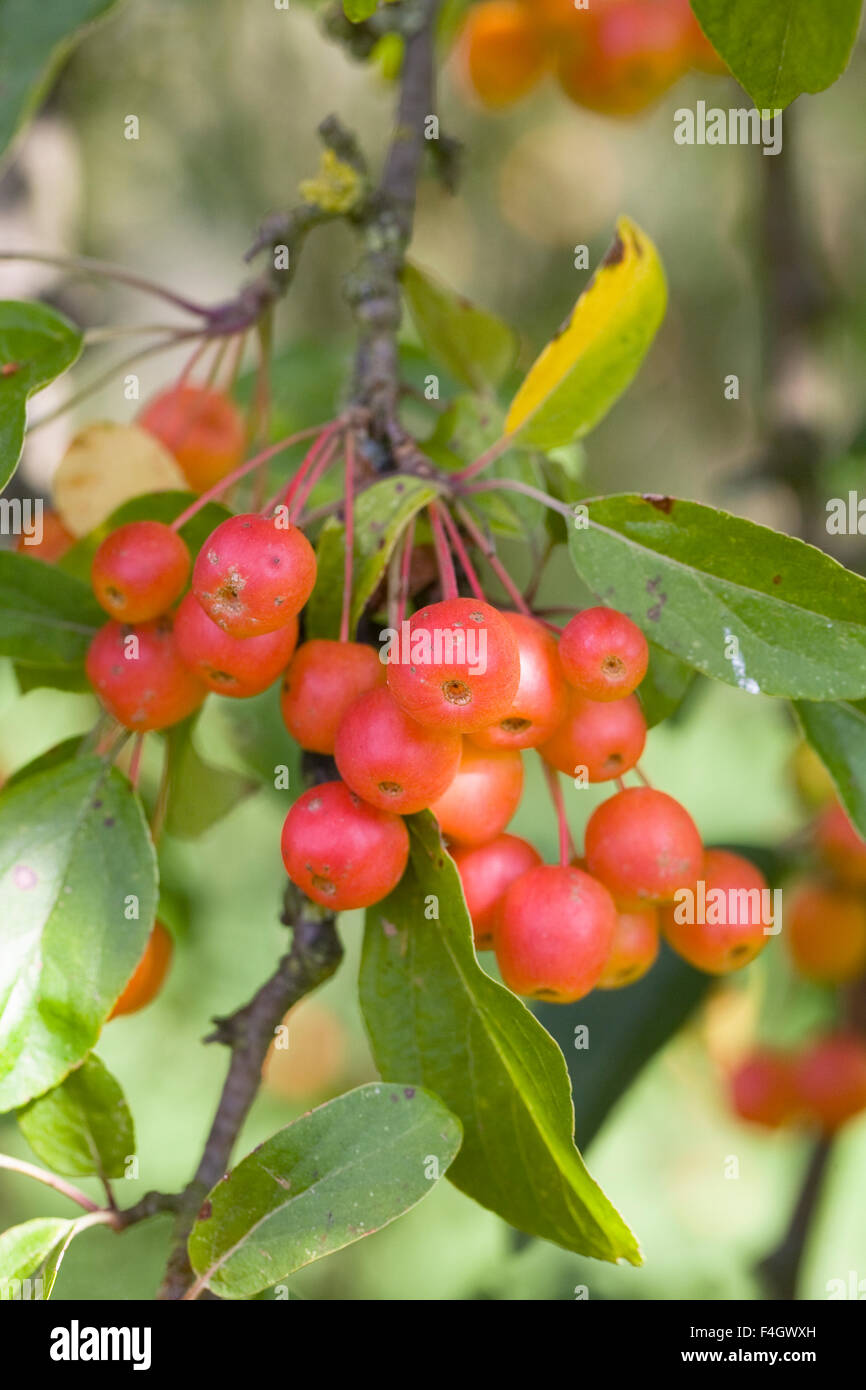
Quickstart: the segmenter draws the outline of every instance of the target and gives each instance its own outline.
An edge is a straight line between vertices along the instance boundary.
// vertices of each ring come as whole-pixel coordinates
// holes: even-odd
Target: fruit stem
[[[561,784],[557,772],[542,760],[544,771],[557,817],[559,837],[559,862],[562,867],[567,867],[575,855],[575,848],[568,823]]]
[[[447,509],[438,502],[434,502],[431,506],[436,509],[450,538],[451,543],[476,598],[483,602],[487,601],[477,574],[464,545],[458,529]]]
[[[434,504],[430,504],[427,509],[432,529],[443,600],[454,598],[459,596],[456,574],[442,522]]]
[[[453,476],[455,481],[465,482],[474,477],[498,458],[510,448],[514,439],[514,435],[506,434],[496,441],[475,460]]]
[[[171,523],[172,529],[178,530],[209,502],[217,498],[237,481],[252,470],[293,445],[322,431],[322,424],[299,431],[276,444],[270,446],[239,466],[204,492]]]
[[[174,292],[145,277],[140,276],[108,263],[97,260],[36,252],[5,251],[0,253],[0,260],[14,260],[51,265],[74,273],[112,280],[158,297],[184,311],[206,319],[209,312],[206,307]]]
[[[349,629],[352,599],[354,528],[354,499],[353,495],[354,481],[355,448],[353,432],[348,430],[345,437],[345,473],[344,574],[342,605],[339,640],[344,643],[349,640]]]
[[[311,463],[301,484],[296,491],[293,483],[287,498],[291,523],[296,524],[311,493],[317,483],[330,466],[338,450],[340,439],[332,435],[322,445],[318,457]],[[289,498],[294,494],[294,501],[289,503]]]
[[[139,733],[136,737],[131,755],[129,769],[129,780],[133,789],[137,792],[139,780],[145,737],[144,733]]]
[[[505,490],[517,492],[533,499],[571,520],[575,517],[574,507],[567,504],[534,487],[519,480],[498,478],[493,480],[461,486],[460,490],[468,494]],[[452,476],[452,482],[461,476],[456,474]]]
[[[499,559],[493,544],[484,534],[474,520],[471,513],[467,507],[458,502],[455,507],[463,525],[477,547],[485,557],[491,568],[519,611],[528,616],[532,616],[531,608]]]
[[[643,771],[639,764],[636,763],[633,770],[643,785],[651,788],[652,784]]]
[[[399,630],[405,617],[409,597],[411,574],[411,567],[416,521],[413,515],[406,529],[401,557],[398,596],[397,616],[395,625]]]
[[[82,388],[28,426],[27,432],[28,436],[79,405],[127,369],[150,357],[171,349],[186,341],[200,337],[202,330],[198,329],[177,332],[129,355],[95,378]]]

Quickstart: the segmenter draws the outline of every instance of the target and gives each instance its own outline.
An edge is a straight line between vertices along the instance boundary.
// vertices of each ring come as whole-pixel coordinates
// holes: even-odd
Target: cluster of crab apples
[[[791,963],[799,976],[821,986],[852,987],[866,975],[866,845],[832,791],[811,825],[808,835],[815,865],[793,882],[785,916],[785,938]],[[731,1075],[730,1086],[733,1109],[744,1119],[770,1129],[809,1126],[831,1133],[866,1108],[866,1042],[856,1030],[843,1028],[817,1034],[804,1046],[794,1049],[762,1047],[747,1055]]]
[[[565,96],[578,105],[608,115],[633,116],[652,104],[690,69],[724,73],[725,66],[704,35],[687,0],[483,0],[469,9],[460,38],[460,54],[468,85],[482,104],[494,108],[507,106],[521,99],[551,73]]]
[[[759,892],[766,885],[755,867],[737,855],[703,848],[697,827],[677,800],[646,785],[625,788],[620,779],[639,762],[648,730],[636,691],[647,670],[648,648],[642,632],[626,615],[603,607],[578,612],[561,633],[530,612],[502,611],[479,597],[453,594],[418,609],[383,650],[353,640],[298,640],[301,612],[316,583],[316,553],[285,507],[234,515],[218,524],[193,560],[175,522],[135,521],[119,526],[100,545],[92,564],[93,592],[111,619],[93,638],[86,663],[89,678],[107,711],[124,727],[140,732],[167,727],[189,716],[211,691],[238,698],[255,695],[282,678],[281,707],[287,730],[303,749],[333,757],[338,777],[305,790],[288,812],[282,834],[282,855],[289,877],[313,900],[336,911],[370,907],[392,892],[408,866],[409,835],[404,816],[431,809],[459,871],[478,949],[493,948],[504,982],[521,995],[565,1002],[635,981],[650,968],[658,952],[660,931],[694,965],[719,974],[747,963],[767,941],[760,909],[740,919],[680,924],[670,906],[677,892],[703,879],[710,890]],[[506,831],[523,793],[523,750],[537,749],[547,770],[560,820],[560,863],[544,864],[532,844]],[[573,853],[558,773],[589,783],[617,780],[619,788],[589,818],[583,859]]]

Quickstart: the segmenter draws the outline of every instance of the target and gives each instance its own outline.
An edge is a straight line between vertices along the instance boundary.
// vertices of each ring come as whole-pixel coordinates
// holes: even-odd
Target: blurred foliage
[[[805,505],[790,481],[758,468],[768,421],[761,313],[766,286],[760,214],[770,160],[756,148],[674,146],[673,111],[683,104],[742,105],[743,94],[730,79],[693,75],[642,120],[623,124],[568,107],[549,86],[497,119],[471,104],[455,64],[447,63],[442,84],[442,130],[466,144],[463,186],[450,196],[430,173],[422,185],[412,257],[444,282],[518,328],[524,369],[574,302],[589,277],[575,268],[575,247],[588,246],[590,267],[603,255],[615,217],[625,206],[659,247],[669,275],[669,313],[640,376],[584,447],[580,488],[585,494],[653,490],[719,505],[782,530],[824,532],[823,502]],[[204,299],[223,299],[248,273],[241,258],[266,212],[289,204],[319,163],[315,125],[335,107],[356,128],[376,167],[391,123],[393,83],[324,42],[312,7],[293,4],[289,11],[232,0],[151,0],[122,7],[71,56],[49,108],[73,151],[49,189],[35,183],[35,196],[69,208],[70,235],[82,253],[114,259]],[[292,1290],[315,1299],[570,1299],[585,1285],[593,1298],[758,1298],[753,1265],[781,1235],[801,1179],[807,1143],[798,1136],[752,1133],[727,1114],[724,1071],[758,1037],[791,1042],[834,1014],[832,996],[793,981],[777,940],[740,978],[717,984],[673,1042],[647,1062],[653,1040],[639,1036],[632,1059],[638,1080],[608,1115],[591,1090],[577,1096],[578,1140],[597,1129],[588,1154],[593,1173],[642,1239],[644,1269],[603,1268],[538,1240],[518,1249],[509,1228],[445,1183],[394,1227],[295,1276]],[[298,766],[272,691],[248,704],[209,699],[196,732],[203,758],[259,777],[264,785],[192,845],[166,835],[162,848],[165,915],[183,928],[166,990],[150,1008],[104,1029],[98,1052],[127,1095],[139,1135],[139,1175],[117,1184],[124,1206],[151,1188],[177,1189],[194,1166],[225,1069],[224,1050],[200,1045],[211,1019],[252,994],[286,942],[278,917],[284,873],[275,849]],[[863,444],[860,385],[866,366],[866,265],[854,229],[866,221],[863,155],[851,133],[863,128],[866,56],[861,45],[843,81],[785,115],[786,148],[807,212],[810,255],[830,291],[831,308],[798,368],[796,404],[824,439],[812,497],[843,496],[861,483]],[[797,734],[783,708],[704,679],[693,684],[675,719],[651,732],[644,765],[651,780],[688,804],[708,842],[767,847],[794,835],[804,818],[787,771]],[[344,227],[326,227],[305,247],[290,297],[278,313],[272,430],[279,434],[328,418],[344,399],[353,341],[341,281],[358,253]],[[283,1082],[275,1074],[260,1094],[237,1147],[240,1155],[317,1102],[376,1077],[356,1002],[361,917],[344,918],[347,965],[295,1016],[332,1060],[330,1074],[288,1051]],[[866,1272],[866,1123],[860,1121],[840,1139],[803,1268],[801,1296],[823,1298],[828,1280]],[[160,1280],[171,1223],[162,1216],[123,1235],[86,1231],[62,1265],[54,1297],[149,1298]],[[5,775],[91,725],[95,706],[87,694],[20,688],[7,662],[0,661],[0,774]],[[131,293],[54,281],[47,286],[84,325],[148,322],[154,312]],[[406,398],[405,421],[426,439],[458,385],[442,372],[439,402],[423,399],[429,365],[407,320],[402,363],[418,397]],[[526,758],[528,791],[512,827],[552,855],[557,834],[536,759]],[[2,1224],[70,1212],[58,1195],[7,1176],[0,1192]],[[586,597],[560,545],[538,593],[540,606],[576,605]],[[119,380],[101,391],[76,418],[132,418]],[[143,397],[171,378],[184,358],[172,352],[140,365]],[[864,567],[863,536],[826,537],[826,547],[852,567]],[[575,833],[604,793],[588,787],[568,800]],[[78,386],[115,358],[116,347],[96,347],[73,375]],[[532,557],[504,540],[501,553],[520,581],[528,581]],[[30,1158],[14,1120],[2,1119],[0,1148]],[[237,390],[242,401],[253,394],[251,346]],[[152,795],[158,749],[145,757],[144,786]],[[287,764],[291,790],[274,790],[273,769]],[[139,116],[140,139],[123,138],[127,114]],[[728,374],[739,375],[740,399],[725,399]],[[729,1156],[739,1158],[739,1179],[725,1177]],[[274,487],[291,464],[274,461]],[[18,292],[3,267],[3,295]],[[659,697],[679,697],[659,678]],[[330,500],[324,484],[312,504]]]

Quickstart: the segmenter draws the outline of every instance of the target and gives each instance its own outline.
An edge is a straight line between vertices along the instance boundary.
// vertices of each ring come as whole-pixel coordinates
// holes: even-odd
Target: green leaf
[[[89,585],[93,558],[99,546],[106,537],[120,526],[133,521],[148,520],[170,523],[196,499],[196,493],[170,490],[163,492],[146,494],[132,498],[123,503],[99,526],[82,538],[64,555],[59,563],[61,569]],[[214,529],[232,513],[220,503],[209,502],[180,529],[180,533],[194,558]]]
[[[408,820],[412,838],[411,864],[397,890],[367,913],[360,979],[361,1005],[377,1065],[386,1080],[399,1075],[436,1092],[463,1123],[464,1143],[448,1177],[457,1187],[519,1229],[553,1241],[572,1251],[604,1259],[641,1262],[636,1239],[588,1172],[573,1142],[574,1117],[566,1066],[559,1048],[524,1005],[480,968],[473,951],[471,929],[457,871],[444,851],[433,816],[425,812]]]
[[[0,550],[0,654],[26,664],[49,669],[79,667],[83,664],[89,644],[95,632],[108,619],[87,585],[76,578],[25,554]]]
[[[540,1004],[535,1007],[536,1016],[562,1047],[572,1082],[576,1118],[575,1133],[585,1148],[594,1138],[611,1109],[655,1053],[681,1028],[707,993],[713,978],[690,967],[664,945],[658,960],[644,978],[622,990],[596,991],[577,1003],[566,1006]],[[583,1027],[586,1033],[575,1031]]]
[[[0,798],[0,1112],[20,1106],[59,1083],[93,1048],[103,1023],[143,953],[154,920],[157,897],[156,859],[142,807],[125,777],[90,756],[47,770],[4,792]]]
[[[28,763],[18,768],[4,783],[4,789],[7,790],[33,776],[71,761],[75,758],[82,745],[82,735],[74,735],[54,745]]]
[[[0,490],[15,472],[22,449],[26,424],[26,408],[29,397],[60,375],[77,359],[82,347],[82,333],[65,318],[43,304],[13,301],[0,301]],[[21,7],[21,34],[26,35],[32,27],[34,13],[44,14],[44,6],[35,12],[26,0],[10,5],[9,0],[0,0],[0,137],[2,137],[2,115],[7,99],[5,88],[9,79],[5,72],[8,58],[3,31],[7,10]]]
[[[70,1176],[98,1176],[102,1178],[119,1178],[125,1175],[127,1159],[135,1153],[135,1136],[132,1118],[120,1085],[94,1053],[89,1055],[80,1066],[71,1071],[60,1085],[32,1102],[17,1113],[19,1127],[36,1155],[55,1172]]]
[[[862,0],[764,0],[690,0],[703,31],[760,110],[783,109],[802,93],[815,93],[828,88],[842,73],[848,64],[859,26]]]
[[[378,6],[378,0],[342,0],[344,11],[348,19],[354,23],[360,23],[370,18],[375,12]]]
[[[278,1132],[252,1152],[212,1190],[189,1238],[189,1255],[193,1268],[221,1298],[250,1297],[315,1260],[375,1232],[415,1206],[445,1172],[460,1146],[460,1125],[438,1098],[418,1088],[375,1083],[359,1087],[315,1109]]]
[[[696,670],[750,693],[819,700],[866,696],[866,581],[805,542],[701,504],[669,498],[623,494],[590,501],[570,533],[570,551],[577,573],[603,602],[628,614],[654,643]]]
[[[514,364],[518,348],[517,336],[501,318],[475,306],[413,264],[407,264],[403,273],[403,288],[415,326],[427,350],[461,381],[477,391],[498,386]]]
[[[570,316],[536,360],[513,399],[505,422],[506,433],[518,435],[522,444],[547,449],[569,444],[589,432],[606,414],[635,377],[664,316],[667,299],[665,275],[656,248],[644,232],[627,217],[619,217],[613,243],[585,291],[581,294]]]
[[[197,838],[232,810],[241,801],[259,789],[259,781],[232,769],[217,767],[205,761],[196,749],[193,736],[196,720],[192,718],[167,730],[169,769],[168,796],[165,826],[168,833],[183,839]]]
[[[805,737],[826,766],[836,785],[841,800],[861,835],[866,839],[866,702],[816,702],[796,701],[794,708]]]
[[[355,499],[353,584],[350,634],[354,631],[361,614],[380,582],[400,535],[411,518],[439,494],[435,482],[402,475],[383,479],[365,490]],[[342,599],[344,562],[344,526],[332,520],[321,532],[317,549],[317,583],[305,609],[307,638],[336,638],[339,633]]]
[[[8,1229],[0,1235],[0,1300],[25,1297],[25,1290],[20,1288],[21,1281],[31,1281],[26,1297],[49,1298],[62,1257],[76,1231],[77,1224],[75,1220],[57,1218],[37,1218]]]
[[[30,0],[0,0],[0,153],[6,149],[15,134],[34,113],[45,96],[58,69],[82,34],[83,29],[112,10],[118,0],[51,0],[50,4],[34,6]]]
[[[693,685],[697,675],[694,669],[654,644],[650,643],[650,663],[645,677],[637,690],[648,727],[652,728],[672,716],[680,707]]]

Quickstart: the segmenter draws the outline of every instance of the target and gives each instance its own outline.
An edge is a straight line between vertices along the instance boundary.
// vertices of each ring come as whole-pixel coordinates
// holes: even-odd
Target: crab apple
[[[519,683],[510,708],[505,717],[494,724],[471,735],[472,741],[482,748],[511,748],[520,749],[538,746],[551,736],[566,714],[566,688],[559,662],[555,638],[536,619],[520,613],[504,613],[505,618],[517,639],[520,668]]]
[[[815,824],[813,835],[817,851],[838,878],[849,887],[861,889],[866,887],[866,843],[854,827],[841,803],[835,801],[821,812]]]
[[[273,631],[288,624],[304,605],[315,584],[316,560],[312,546],[299,528],[279,525],[279,517],[269,518],[254,514],[239,514],[222,522],[203,545],[193,568],[192,589],[208,616],[234,638],[249,638]]]
[[[750,1055],[734,1069],[729,1079],[729,1091],[732,1108],[740,1118],[770,1129],[777,1129],[792,1121],[798,1113],[798,1099],[794,1079],[794,1060],[782,1052],[761,1048]]]
[[[149,520],[126,523],[108,535],[95,552],[91,569],[91,583],[98,602],[109,615],[119,621],[136,623],[154,619],[171,607],[183,591],[190,573],[191,561],[187,546],[178,533],[165,523]]]
[[[582,24],[590,21],[585,19],[587,11],[579,11],[575,5],[575,0],[521,0],[522,4],[532,15],[535,22],[539,25],[546,40],[561,40],[572,45],[580,39]],[[594,0],[595,5],[601,0]]]
[[[32,556],[47,564],[54,564],[64,556],[75,543],[75,536],[66,527],[57,512],[50,508],[43,507],[41,517],[41,534],[38,539],[34,536],[22,532],[17,538],[15,548],[17,552]]]
[[[857,1034],[841,1032],[821,1038],[805,1049],[795,1063],[794,1081],[798,1097],[806,1114],[816,1122],[825,1133],[832,1133],[866,1107],[866,1044]]]
[[[294,652],[298,635],[298,619],[294,616],[287,624],[276,631],[245,639],[232,637],[212,621],[192,593],[187,593],[179,606],[174,623],[175,640],[180,657],[202,684],[216,693],[237,698],[251,697],[267,689],[284,671]]]
[[[339,724],[348,709],[361,694],[385,685],[386,677],[385,669],[375,649],[362,643],[313,638],[299,646],[285,674],[281,694],[281,712],[287,730],[303,749],[326,754],[333,754]]]
[[[140,732],[165,728],[182,720],[198,708],[205,698],[206,690],[180,658],[170,616],[164,616],[140,625],[125,625],[110,621],[94,635],[86,656],[86,674],[106,710],[123,726]]]
[[[315,902],[338,911],[371,906],[389,894],[403,875],[409,856],[409,836],[404,822],[399,816],[367,804],[339,780],[308,788],[290,809],[283,826],[281,846],[283,861],[289,877]]]
[[[501,902],[496,921],[494,948],[502,979],[516,994],[565,1003],[581,999],[599,982],[614,941],[617,916],[616,906],[608,890],[594,878],[574,866],[540,866],[529,870],[512,883]]]
[[[623,789],[598,806],[589,818],[585,833],[585,856],[588,870],[608,887],[623,908],[670,900],[679,888],[693,888],[700,874],[704,855],[699,833],[691,817],[682,805],[668,794],[646,787]]]
[[[490,605],[475,598],[455,597],[427,606],[413,616],[397,650],[388,652],[387,680],[392,693],[409,715],[424,724],[463,733],[474,733],[508,716],[520,680],[519,646],[513,630],[504,615]]]
[[[344,714],[337,732],[334,754],[340,776],[354,792],[372,805],[401,814],[410,814],[429,807],[448,787],[456,775],[461,759],[462,740],[459,734],[426,728],[408,716],[397,703],[387,688],[377,688],[360,696]]]
[[[513,835],[502,834],[485,844],[471,848],[457,849],[452,856],[458,871],[472,924],[476,949],[492,949],[494,925],[497,912],[506,891],[515,880],[528,870],[541,864],[541,857],[535,848],[525,840]]]
[[[646,673],[649,657],[648,643],[642,631],[625,614],[609,608],[595,607],[578,612],[563,630],[559,645],[559,657],[566,679],[580,694],[594,701],[616,701],[636,690]]]
[[[139,417],[139,424],[163,443],[176,460],[193,490],[201,493],[218,482],[242,462],[246,442],[243,416],[229,397],[211,388],[183,383],[161,393],[146,405]]]
[[[659,949],[659,934],[658,915],[655,908],[648,907],[635,911],[618,913],[612,948],[597,986],[601,989],[617,989],[636,982],[648,972],[657,958]]]
[[[552,737],[540,746],[539,751],[546,762],[561,772],[573,777],[582,769],[586,768],[586,779],[592,784],[620,777],[637,763],[643,752],[647,734],[646,721],[637,697],[631,695],[615,702],[590,701],[573,690],[569,694],[565,718]]]
[[[522,794],[524,775],[522,758],[518,750],[482,750],[466,741],[463,745],[459,768],[447,789],[430,807],[437,819],[443,835],[449,840],[465,846],[481,845],[501,834],[515,813]]]
[[[603,114],[627,116],[636,114],[650,105],[678,79],[690,62],[683,44],[682,26],[677,16],[662,3],[649,4],[642,0],[621,0],[618,4],[597,8],[586,26],[582,44],[562,47],[558,68],[558,79],[567,96],[578,104]]]
[[[848,891],[815,881],[803,881],[795,891],[785,915],[786,938],[792,960],[799,974],[808,979],[829,984],[840,984],[853,981],[866,971],[866,906],[860,897]]]
[[[150,934],[145,950],[134,971],[108,1016],[106,1022],[120,1015],[135,1013],[151,1002],[160,990],[169,968],[173,952],[173,939],[161,922],[157,920]]]
[[[543,35],[534,17],[520,0],[486,0],[469,11],[462,34],[461,45],[470,85],[482,103],[491,108],[505,107],[520,99],[539,81],[547,66],[547,55]]]
[[[745,857],[725,850],[714,849],[706,851],[700,876],[704,891],[661,909],[661,927],[665,938],[677,953],[696,968],[711,974],[725,974],[748,964],[766,945],[773,926],[773,916],[768,900],[768,885],[761,871]]]

